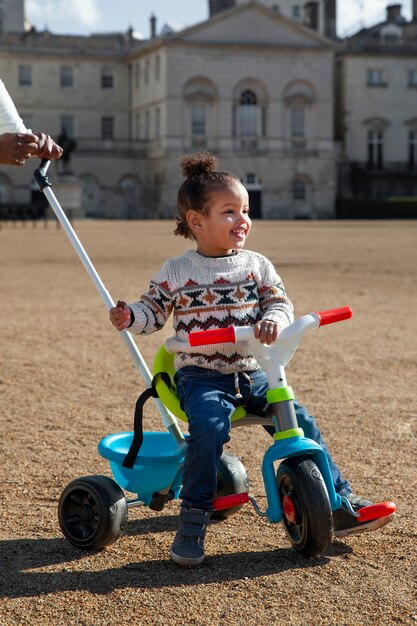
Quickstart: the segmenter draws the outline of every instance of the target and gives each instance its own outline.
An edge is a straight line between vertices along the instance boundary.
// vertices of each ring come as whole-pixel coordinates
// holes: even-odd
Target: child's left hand
[[[255,324],[254,329],[254,335],[261,343],[269,345],[275,342],[278,336],[279,332],[279,326],[277,323],[270,320],[260,320]]]

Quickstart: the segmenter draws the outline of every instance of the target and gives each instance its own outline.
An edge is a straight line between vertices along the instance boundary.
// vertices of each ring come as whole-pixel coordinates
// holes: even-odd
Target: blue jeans
[[[236,399],[235,379],[233,374],[224,374],[204,368],[187,366],[175,372],[175,382],[181,405],[187,416],[189,433],[185,455],[182,489],[180,495],[182,506],[211,510],[217,484],[217,469],[224,445],[230,440],[231,416],[238,405],[244,404],[248,413],[263,416],[267,405],[266,396],[268,385],[266,374],[261,370],[246,372],[247,376],[239,373],[239,386],[243,399]],[[342,496],[351,494],[351,489],[348,482],[343,480],[339,469],[333,460],[314,419],[300,403],[294,401],[298,422],[306,437],[312,439],[319,444],[326,454],[336,491]],[[264,426],[271,435],[274,431],[273,427]]]

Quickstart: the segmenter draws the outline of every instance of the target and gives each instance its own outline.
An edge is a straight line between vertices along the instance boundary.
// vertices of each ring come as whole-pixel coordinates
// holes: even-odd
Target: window
[[[301,17],[301,9],[300,5],[294,5],[292,8],[292,17],[295,19],[300,19]]]
[[[148,84],[149,82],[149,68],[150,64],[149,59],[146,59],[145,64],[145,84]]]
[[[148,140],[150,139],[150,113],[151,112],[147,111],[145,113],[145,139]]]
[[[65,115],[61,115],[60,121],[61,125],[61,131],[65,132],[68,138],[69,137],[74,137],[74,117],[71,115],[63,114]]]
[[[191,111],[191,133],[193,137],[204,137],[206,134],[206,107],[201,104],[193,104]]]
[[[386,71],[382,69],[367,69],[367,85],[373,87],[378,86],[376,87],[386,86],[387,84]]]
[[[292,197],[294,201],[304,201],[306,198],[306,186],[305,182],[301,179],[297,179],[293,181],[292,188]]]
[[[19,65],[19,85],[22,86],[31,86],[32,84],[32,66],[28,65]]]
[[[73,67],[69,66],[61,66],[60,71],[60,86],[63,87],[72,87],[74,83],[74,78]]]
[[[303,140],[305,137],[305,112],[304,107],[300,106],[290,108],[291,122],[291,138],[294,140]]]
[[[101,118],[101,136],[103,140],[112,140],[114,137],[114,117],[109,116],[105,116]]]
[[[135,88],[138,89],[139,89],[140,85],[140,64],[139,62],[135,64]]]
[[[113,89],[114,85],[114,77],[112,68],[104,67],[101,71],[101,88],[104,89]]]
[[[380,170],[383,166],[383,130],[369,130],[368,133],[368,167],[371,169],[375,169]]]
[[[157,139],[160,138],[160,125],[161,127],[160,120],[160,109],[158,108],[156,108],[155,113],[155,136]]]
[[[238,120],[239,134],[241,138],[256,138],[258,135],[258,131],[259,109],[257,105],[257,95],[251,90],[246,90],[241,94],[240,98],[238,114]]]
[[[157,82],[160,78],[160,58],[158,55],[155,60],[155,78]]]
[[[408,71],[408,86],[411,87],[417,88],[417,69],[412,69]]]
[[[140,127],[141,120],[140,115],[140,113],[136,113],[135,116],[135,135],[136,139],[140,139],[141,132]]]
[[[410,130],[408,137],[408,159],[409,169],[415,169],[417,164],[417,130]]]

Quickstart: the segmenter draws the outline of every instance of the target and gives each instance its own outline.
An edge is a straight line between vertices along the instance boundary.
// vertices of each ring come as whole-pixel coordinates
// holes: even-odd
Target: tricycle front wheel
[[[106,476],[94,475],[76,479],[67,485],[61,495],[58,507],[58,517],[61,530],[68,541],[78,548],[93,550],[101,549],[115,542],[121,535],[126,525],[128,513],[127,504],[123,491],[114,480]]]
[[[325,483],[317,466],[312,459],[304,457],[293,457],[286,460],[280,464],[277,473],[277,483],[281,502],[284,514],[283,522],[286,533],[293,547],[304,556],[309,557],[318,556],[327,550],[331,542],[332,530],[332,516],[331,507]]]

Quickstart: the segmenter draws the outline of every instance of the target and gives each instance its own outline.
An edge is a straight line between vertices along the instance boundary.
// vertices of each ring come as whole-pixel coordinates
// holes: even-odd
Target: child
[[[167,261],[151,281],[149,291],[136,303],[110,309],[110,320],[119,331],[129,328],[132,333],[148,334],[161,329],[172,311],[175,335],[166,341],[166,348],[175,354],[175,384],[182,408],[187,413],[189,433],[184,465],[179,528],[170,551],[171,558],[180,565],[197,565],[204,560],[204,539],[216,488],[217,466],[225,443],[229,441],[230,419],[236,407],[243,402],[250,413],[263,416],[266,404],[267,378],[244,343],[189,347],[188,334],[194,331],[231,326],[253,325],[255,336],[263,343],[273,343],[281,330],[293,322],[293,307],[272,264],[260,254],[242,249],[251,228],[247,191],[233,174],[216,171],[217,159],[207,152],[183,157],[180,162],[185,179],[178,193],[177,204],[179,212],[175,234],[196,240],[196,250],[190,250],[181,256]],[[298,421],[306,436],[315,440],[325,451],[330,467],[336,491],[347,499],[355,511],[372,503],[353,494],[348,482],[343,479],[324,442],[315,421],[299,403],[295,402]],[[336,536],[358,531],[359,524],[336,519],[335,511],[333,523]],[[373,522],[360,524],[360,530],[372,530],[389,522],[390,518],[382,518]]]

